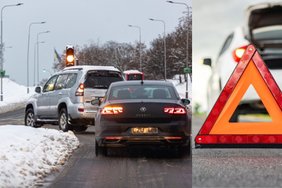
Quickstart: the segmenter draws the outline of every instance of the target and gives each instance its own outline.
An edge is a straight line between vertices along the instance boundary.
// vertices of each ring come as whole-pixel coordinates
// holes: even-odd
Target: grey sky
[[[206,93],[207,81],[210,74],[210,68],[199,64],[200,59],[204,57],[210,57],[215,60],[223,43],[226,38],[235,28],[244,24],[245,20],[244,16],[245,10],[249,5],[254,4],[261,2],[273,2],[276,0],[194,0],[193,3],[193,103],[197,102],[202,104],[206,109]]]
[[[92,42],[98,42],[102,44],[108,41],[113,40],[119,42],[133,42],[138,40],[139,34],[137,29],[128,27],[128,24],[137,25],[142,28],[142,41],[147,44],[159,35],[163,33],[163,26],[161,23],[149,21],[149,17],[165,20],[167,33],[171,32],[178,24],[178,19],[184,15],[185,6],[167,3],[166,0],[47,0],[11,0],[0,0],[0,6],[21,2],[25,4],[18,7],[8,7],[4,9],[3,16],[3,39],[6,47],[12,46],[5,49],[4,56],[5,60],[4,65],[7,74],[13,79],[22,84],[26,85],[26,68],[28,27],[29,23],[36,21],[45,21],[48,23],[41,25],[33,25],[31,29],[30,54],[29,62],[30,64],[30,84],[33,84],[34,45],[36,41],[36,34],[50,29],[51,33],[39,35],[40,41],[45,41],[45,43],[40,45],[40,70],[44,68],[51,70],[54,59],[54,47],[61,54],[67,44],[83,46]],[[49,76],[48,73],[44,73],[40,71],[40,78],[45,78]],[[190,4],[192,1],[187,1],[181,1]]]

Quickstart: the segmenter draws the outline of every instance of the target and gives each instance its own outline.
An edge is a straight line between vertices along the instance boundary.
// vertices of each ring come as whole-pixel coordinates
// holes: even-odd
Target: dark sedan
[[[147,146],[177,148],[183,154],[190,154],[191,122],[191,112],[185,107],[191,102],[187,99],[181,99],[172,83],[165,81],[149,81],[124,81],[112,83],[108,90],[95,119],[95,142],[96,154],[101,153],[106,154],[108,148],[115,147],[124,147],[134,145],[143,145]]]

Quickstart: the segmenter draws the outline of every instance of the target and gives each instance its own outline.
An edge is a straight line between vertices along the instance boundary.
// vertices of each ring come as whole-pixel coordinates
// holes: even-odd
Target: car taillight
[[[233,56],[234,61],[236,61],[238,63],[242,57],[245,51],[248,46],[248,45],[244,46],[243,46],[235,49],[232,54]]]
[[[180,107],[165,107],[164,110],[165,113],[172,114],[185,114],[186,112],[186,110],[184,108]]]
[[[75,95],[78,96],[84,96],[84,85],[85,84],[81,83],[80,84],[76,91]]]
[[[107,106],[103,108],[101,112],[101,114],[105,115],[116,114],[114,115],[118,114],[123,113],[123,107],[117,106]]]

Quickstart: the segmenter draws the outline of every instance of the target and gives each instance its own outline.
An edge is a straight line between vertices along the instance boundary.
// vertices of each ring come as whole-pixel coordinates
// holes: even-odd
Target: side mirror
[[[185,105],[189,105],[190,104],[190,100],[185,98],[180,100],[182,101],[181,102]]]
[[[204,58],[203,60],[203,64],[206,65],[211,66],[212,65],[212,61],[211,58]]]
[[[41,87],[39,86],[38,85],[35,89],[36,94],[37,93],[41,93]]]

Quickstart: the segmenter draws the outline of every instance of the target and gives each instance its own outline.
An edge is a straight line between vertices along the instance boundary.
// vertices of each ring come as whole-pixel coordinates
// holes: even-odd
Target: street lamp
[[[31,26],[37,24],[44,24],[47,22],[31,22],[29,25],[28,35],[28,39],[27,54],[27,93],[29,93],[29,52],[30,38],[30,34]]]
[[[166,25],[164,20],[149,18],[149,20],[154,21],[155,21],[163,23],[164,29],[164,38],[163,36],[164,40],[163,38],[164,42],[164,73],[165,81],[167,77],[166,64],[167,66],[166,59]]]
[[[186,58],[187,63],[186,61],[186,67],[188,67],[189,63],[188,59],[189,55],[189,20],[190,16],[189,18],[190,12],[189,14],[190,8],[188,5],[188,4],[182,2],[168,1],[167,2],[169,3],[182,5],[186,6],[187,10],[188,10],[187,14],[188,16],[187,31],[187,36],[186,49],[187,53]],[[187,99],[188,97],[188,76],[185,77],[187,78],[186,85],[186,93],[185,95]]]
[[[132,25],[128,25],[129,27],[138,28],[139,32],[139,62],[140,66],[139,64],[140,68],[141,73],[142,71],[142,59],[141,55],[142,57],[141,52],[141,27],[140,26]]]
[[[42,43],[46,43],[44,41],[40,41],[39,43],[38,41],[34,43],[34,85],[35,87],[36,79],[36,66],[37,52],[37,46]]]
[[[0,60],[1,68],[0,72],[1,82],[1,87],[0,100],[3,101],[3,79],[4,73],[3,68],[4,60],[3,55],[4,57],[3,48],[4,50],[3,46],[4,48],[3,39],[3,10],[8,7],[19,6],[24,4],[22,3],[18,3],[16,4],[6,5],[1,8],[1,33],[0,54]]]
[[[37,83],[39,83],[39,45],[37,45]],[[37,33],[37,44],[39,40],[39,35],[46,33],[49,33],[51,31],[43,31],[45,32],[41,32]]]

